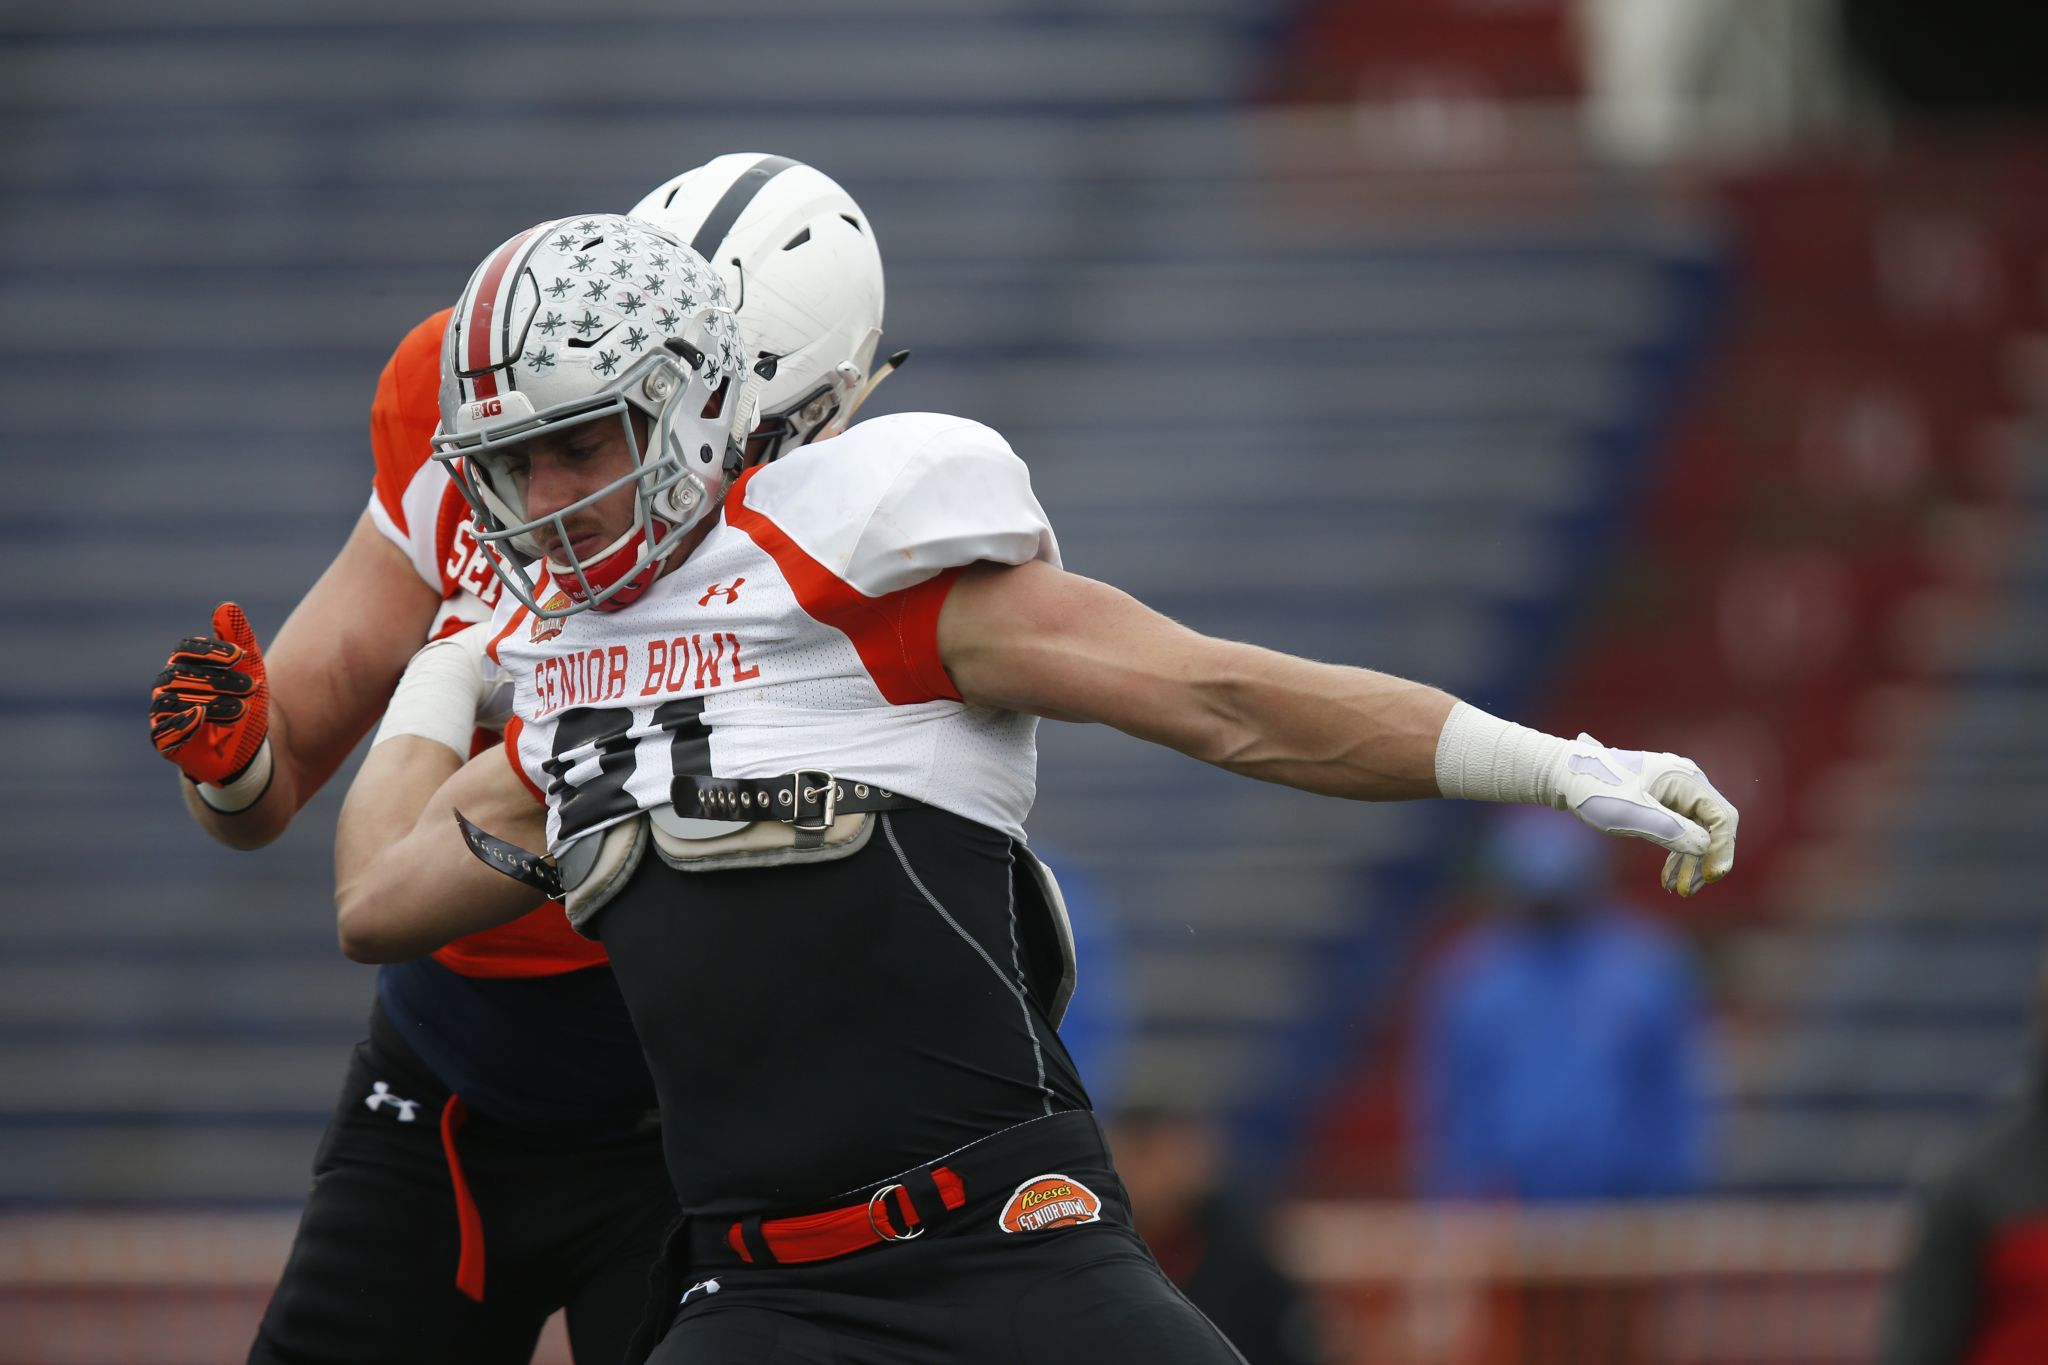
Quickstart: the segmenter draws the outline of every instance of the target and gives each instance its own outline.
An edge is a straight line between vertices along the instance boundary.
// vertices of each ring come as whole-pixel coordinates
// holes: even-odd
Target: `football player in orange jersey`
[[[615,1361],[641,1310],[647,1271],[674,1205],[660,1162],[651,1085],[601,948],[569,932],[558,907],[546,908],[381,971],[369,1039],[358,1048],[315,1165],[315,1185],[285,1272],[251,1353],[251,1361],[527,1361],[545,1317],[563,1307],[579,1361]],[[422,641],[486,616],[500,589],[447,467],[428,458],[438,414],[444,309],[407,335],[381,374],[370,423],[376,463],[372,497],[343,549],[264,651],[238,606],[218,607],[210,636],[184,640],[157,680],[150,711],[153,741],[183,772],[186,805],[209,834],[236,848],[257,848],[278,836],[383,713],[404,665]],[[754,449],[770,456],[841,427],[880,375],[871,371],[883,313],[882,266],[864,212],[829,178],[787,158],[735,153],[662,183],[634,209],[693,241],[748,292],[739,319],[756,354],[777,357]]]
[[[1023,839],[1036,787],[1036,718],[1100,722],[1241,774],[1360,802],[1445,797],[1555,805],[1607,833],[1645,838],[1668,850],[1663,885],[1687,896],[1731,871],[1738,814],[1689,759],[1551,736],[1493,717],[1431,686],[1196,635],[1109,586],[1067,572],[1024,463],[982,423],[926,412],[879,417],[768,465],[749,458],[750,378],[727,307],[685,245],[620,217],[594,213],[530,227],[484,258],[449,319],[438,458],[453,463],[505,591],[491,622],[427,646],[408,668],[390,710],[411,720],[370,751],[337,829],[337,905],[345,950],[364,960],[403,959],[562,895],[570,924],[604,941],[663,1099],[689,1110],[663,1137],[685,1221],[670,1243],[660,1365],[797,1365],[810,1362],[1242,1362],[1233,1348],[1172,1288],[1132,1229],[1129,1203],[1057,1027],[1076,975],[1059,896]],[[465,762],[467,725],[490,688],[477,660],[489,657],[515,687],[506,751]],[[620,280],[662,255],[666,321],[638,347],[616,341],[651,302]],[[586,302],[558,315],[545,295],[587,275]]]

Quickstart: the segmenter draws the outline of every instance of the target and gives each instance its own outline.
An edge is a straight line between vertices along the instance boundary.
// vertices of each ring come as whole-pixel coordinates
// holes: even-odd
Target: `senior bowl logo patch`
[[[1095,1193],[1077,1180],[1057,1173],[1035,1177],[1020,1184],[1007,1202],[999,1217],[999,1225],[1005,1233],[1032,1232],[1099,1221],[1102,1203]]]
[[[536,645],[560,635],[565,627],[566,618],[549,618],[536,615],[530,629],[530,641]],[[544,611],[556,611],[569,605],[569,600],[564,592],[558,590],[541,604]]]

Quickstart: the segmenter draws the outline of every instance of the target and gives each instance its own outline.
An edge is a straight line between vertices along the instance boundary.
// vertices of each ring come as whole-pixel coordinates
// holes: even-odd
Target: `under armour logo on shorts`
[[[701,1292],[707,1296],[714,1294],[720,1291],[721,1286],[718,1280],[714,1278],[693,1285],[685,1291],[678,1302],[679,1306],[688,1303],[692,1296]]]
[[[419,1102],[399,1097],[391,1092],[387,1083],[380,1080],[373,1084],[373,1093],[365,1098],[365,1106],[374,1112],[386,1105],[394,1106],[398,1111],[398,1119],[402,1122],[412,1122]]]

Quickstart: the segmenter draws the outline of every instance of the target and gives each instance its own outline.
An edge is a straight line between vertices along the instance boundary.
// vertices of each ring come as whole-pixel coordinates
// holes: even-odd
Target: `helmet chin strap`
[[[587,581],[592,599],[609,590],[611,595],[592,604],[592,610],[613,611],[636,601],[655,580],[675,548],[671,546],[661,554],[642,557],[645,547],[659,544],[670,527],[660,519],[652,516],[648,528],[634,527],[587,563],[560,565],[550,557],[544,561],[554,582],[573,599],[578,597]],[[618,566],[614,562],[631,554],[631,562]],[[622,582],[628,586],[613,589],[613,584]]]
[[[860,388],[846,404],[821,435],[835,435],[845,430],[851,423],[857,410],[885,379],[906,363],[910,356],[910,350],[904,349],[890,356]]]

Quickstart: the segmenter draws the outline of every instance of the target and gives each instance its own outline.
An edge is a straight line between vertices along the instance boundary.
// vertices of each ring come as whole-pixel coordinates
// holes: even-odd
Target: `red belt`
[[[963,1210],[971,1197],[995,1218],[999,1202],[1024,1180],[1056,1172],[1091,1172],[1120,1198],[1099,1126],[1090,1112],[1076,1109],[1018,1123],[893,1177],[864,1196],[840,1195],[858,1201],[820,1211],[787,1216],[688,1217],[677,1226],[665,1257],[699,1276],[720,1265],[802,1265],[846,1256],[885,1243],[913,1240]]]
[[[863,1202],[821,1212],[768,1220],[749,1218],[729,1224],[724,1239],[731,1251],[748,1264],[799,1264],[834,1259],[884,1242],[909,1241],[924,1234],[927,1224],[965,1205],[967,1192],[960,1176],[944,1165],[909,1172],[902,1181],[881,1187]]]

